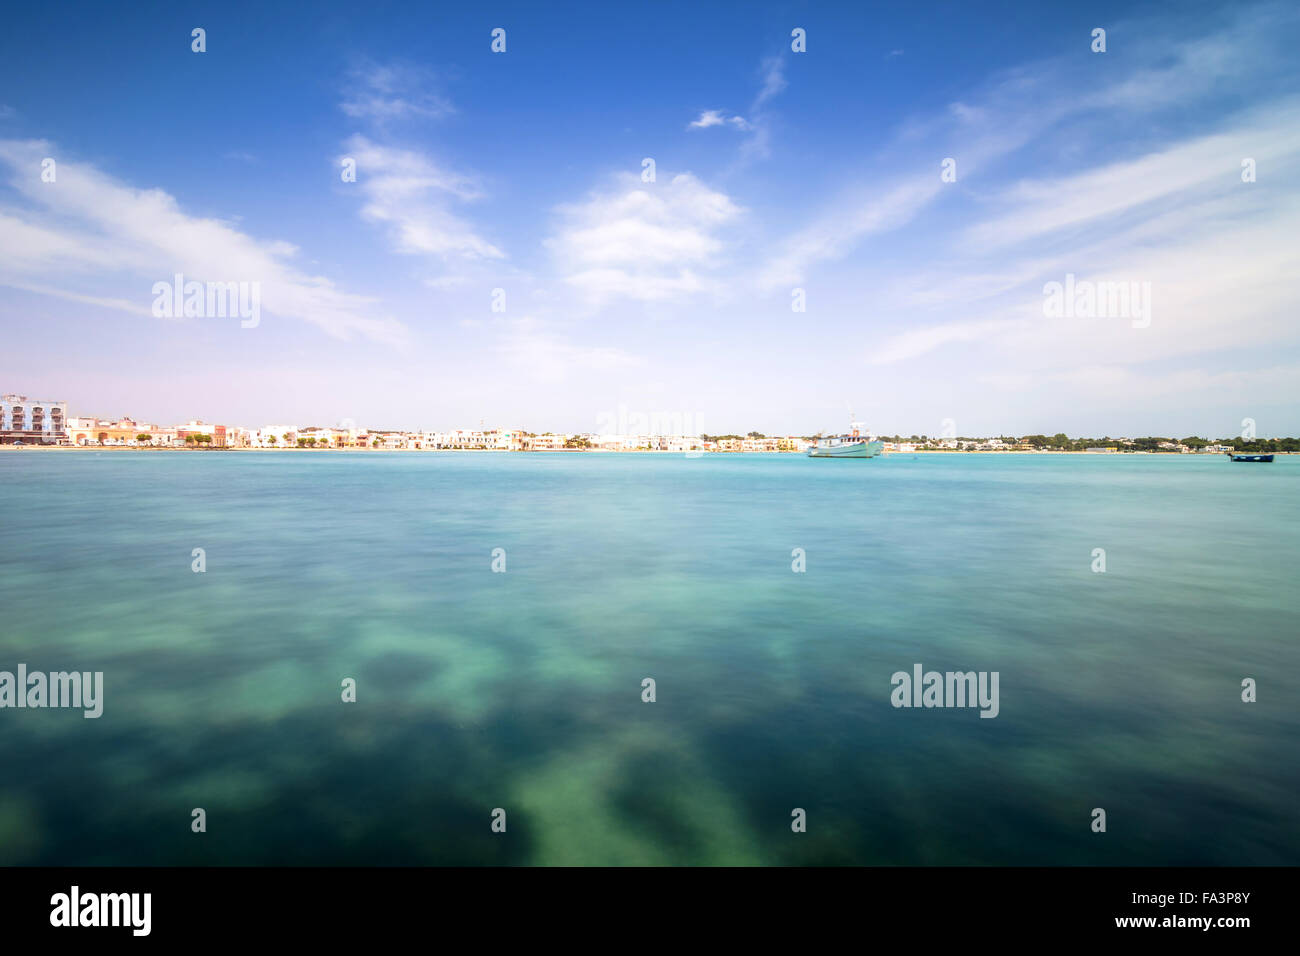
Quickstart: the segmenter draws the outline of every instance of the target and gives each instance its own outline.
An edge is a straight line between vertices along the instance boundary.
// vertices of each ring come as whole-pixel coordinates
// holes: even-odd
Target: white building
[[[34,401],[22,395],[6,394],[0,397],[0,443],[50,444],[66,439],[66,402]]]
[[[296,442],[299,426],[293,425],[265,425],[261,429],[249,433],[249,440],[252,447],[268,448],[285,447],[296,447]]]
[[[528,446],[531,450],[542,451],[550,451],[563,450],[568,436],[559,434],[548,433],[540,435],[534,435],[525,439]]]

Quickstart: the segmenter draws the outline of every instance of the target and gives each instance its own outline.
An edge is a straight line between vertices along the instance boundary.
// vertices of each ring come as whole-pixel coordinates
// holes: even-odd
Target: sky
[[[1263,437],[1300,433],[1300,7],[1293,3],[683,3],[322,3],[46,3],[7,10],[0,60],[0,391],[69,402],[69,414],[168,422],[339,424],[398,429],[494,426],[580,433],[643,417],[705,433],[842,431],[853,416],[881,434],[1237,435],[1250,417]],[[260,318],[155,315],[155,284],[180,274],[189,282],[257,284]],[[1045,308],[1049,285],[1121,283],[1135,295],[1119,315]]]

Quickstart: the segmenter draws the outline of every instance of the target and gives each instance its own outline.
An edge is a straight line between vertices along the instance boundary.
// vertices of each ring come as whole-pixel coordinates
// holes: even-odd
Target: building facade
[[[66,440],[66,402],[32,401],[25,396],[14,394],[5,394],[0,399],[0,443],[53,444]]]

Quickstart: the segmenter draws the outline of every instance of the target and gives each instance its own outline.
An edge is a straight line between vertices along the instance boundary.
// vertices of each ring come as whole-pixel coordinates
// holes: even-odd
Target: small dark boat
[[[1226,453],[1233,462],[1271,462],[1275,459],[1273,454],[1240,454]]]

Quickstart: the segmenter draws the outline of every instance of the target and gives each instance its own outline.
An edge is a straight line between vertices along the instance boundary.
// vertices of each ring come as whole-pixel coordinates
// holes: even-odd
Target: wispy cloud
[[[1240,190],[1240,159],[1247,155],[1271,171],[1300,148],[1300,127],[1289,125],[1300,118],[1300,102],[1271,103],[1266,115],[1236,128],[1181,142],[1126,162],[1112,163],[1066,178],[1023,180],[996,198],[995,205],[1009,212],[973,226],[968,233],[970,243],[1004,245],[1037,240],[1047,234],[1105,222],[1166,202],[1181,193]]]
[[[946,323],[905,332],[895,336],[870,354],[869,361],[873,364],[888,364],[918,357],[944,345],[980,341],[987,341],[990,337],[1008,334],[1025,327],[1027,319],[989,319],[975,322],[967,321]]]
[[[436,80],[433,74],[424,68],[401,64],[381,64],[367,63],[350,71],[345,82],[340,107],[347,116],[370,121],[381,126],[400,120],[419,119],[437,119],[456,111],[447,97],[435,91]]]
[[[764,60],[761,67],[762,77],[762,85],[750,111],[757,113],[773,98],[786,89],[787,85],[784,72],[784,61],[780,56],[768,58]]]
[[[742,161],[767,158],[771,151],[771,119],[767,104],[787,88],[784,61],[779,55],[764,60],[760,66],[761,80],[760,89],[750,107],[748,128],[750,135],[742,146]]]
[[[357,134],[346,143],[348,154],[357,164],[357,186],[364,199],[360,212],[363,219],[386,227],[396,252],[408,255],[426,255],[467,259],[502,258],[504,252],[478,234],[475,229],[451,211],[450,204],[471,202],[483,195],[472,177],[445,169],[422,152],[381,145]]]
[[[1300,99],[1293,89],[1186,130],[1181,136],[1133,137],[1125,142],[1131,156],[1118,161],[1087,163],[1069,174],[1054,172],[986,186],[976,219],[932,244],[935,260],[947,266],[896,277],[877,305],[917,320],[961,308],[967,317],[898,332],[872,347],[869,360],[879,364],[907,361],[956,343],[1042,375],[1039,380],[1078,384],[1061,371],[1075,365],[1115,369],[1204,353],[1300,346],[1300,330],[1294,324],[1295,275],[1300,275],[1300,250],[1291,237],[1300,203]],[[1135,329],[1131,322],[1099,319],[1045,320],[1042,286],[1070,274],[1090,282],[1145,282],[1152,288],[1151,326]],[[1110,96],[1111,89],[1128,90],[1130,78],[1120,75],[1095,98],[1111,104],[1107,124],[1141,126],[1168,101]],[[1239,45],[1237,57],[1220,51],[1204,63],[1178,55],[1170,61],[1191,72],[1254,57],[1263,70],[1269,66],[1252,34],[1228,29]],[[1258,182],[1243,182],[1242,163],[1248,159],[1261,171]],[[1174,75],[1156,82],[1146,68],[1144,86],[1177,87]],[[1000,112],[979,107],[985,120],[998,124]],[[1083,126],[1091,137],[1106,134]],[[1199,40],[1182,47],[1202,49]]]
[[[1263,128],[1170,138],[1143,153],[1062,178],[1059,174],[1006,187],[999,165],[1027,147],[1061,143],[1056,168],[1085,164],[1090,156],[1114,155],[1115,149],[1081,152],[1071,145],[1110,141],[1131,150],[1148,141],[1152,113],[1212,93],[1220,81],[1241,77],[1253,67],[1267,73],[1271,61],[1285,55],[1276,38],[1279,7],[1267,6],[1225,24],[1213,37],[1171,41],[1161,33],[1133,31],[1143,44],[1141,62],[1160,65],[1105,71],[1098,86],[1086,95],[1065,95],[1081,84],[1075,59],[1048,59],[1006,70],[941,112],[915,117],[894,133],[867,181],[842,184],[833,200],[778,247],[761,271],[768,288],[803,281],[816,266],[848,257],[869,238],[894,233],[913,222],[943,196],[963,196],[974,190],[995,213],[959,231],[952,255],[961,261],[963,251],[1034,241],[1039,236],[1141,213],[1142,207],[1215,180],[1225,189],[1235,182],[1241,157],[1251,155],[1266,161],[1293,149],[1297,134]],[[940,183],[941,158],[955,157],[960,185]],[[980,273],[1022,271],[1018,264],[977,262]],[[1059,139],[1048,136],[1051,130],[1069,131]],[[1042,166],[1041,157],[1024,165]]]
[[[19,279],[0,280],[6,286],[40,295],[48,296],[74,302],[96,306],[147,317],[152,317],[152,309],[140,301],[78,293],[61,287],[26,282]]]
[[[306,274],[293,264],[299,250],[288,242],[258,240],[224,221],[187,215],[174,197],[159,189],[138,189],[121,182],[90,165],[67,158],[59,159],[56,182],[44,184],[36,174],[43,157],[62,154],[48,141],[0,140],[0,164],[7,165],[11,187],[27,204],[21,209],[0,209],[0,284],[60,296],[71,301],[98,304],[137,314],[150,303],[152,282],[169,281],[177,271],[199,281],[243,281],[260,283],[262,309],[272,315],[300,319],[344,340],[358,335],[393,344],[404,338],[404,326],[381,313],[375,300],[340,290],[329,278]],[[140,300],[105,295],[96,290],[125,280],[139,283]]]
[[[787,87],[784,71],[784,61],[778,56],[765,59],[760,64],[760,88],[750,106],[748,117],[718,109],[703,110],[698,117],[687,125],[686,130],[694,130],[725,127],[750,134],[741,142],[738,168],[756,159],[766,159],[771,153],[771,118],[768,108],[769,103]]]

